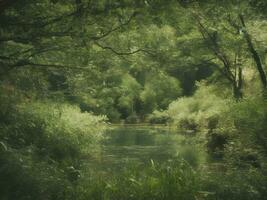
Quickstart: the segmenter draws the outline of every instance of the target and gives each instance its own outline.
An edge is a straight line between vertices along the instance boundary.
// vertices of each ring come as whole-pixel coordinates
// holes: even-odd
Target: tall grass
[[[88,180],[88,176],[80,180],[84,183],[80,185],[88,185],[84,188],[78,188],[80,189],[78,197],[79,200],[87,199],[106,200],[122,200],[126,199],[133,200],[142,200],[151,199],[160,200],[169,199],[194,200],[196,195],[197,195],[200,187],[199,183],[198,175],[195,171],[187,162],[182,159],[176,159],[178,160],[159,164],[152,161],[150,166],[144,167],[140,171],[140,167],[132,165],[125,168],[122,172],[109,175],[100,175],[94,178],[93,181]]]
[[[1,105],[9,105],[8,110],[3,106],[1,110],[1,118],[6,120],[1,120],[0,125],[0,199],[66,199],[73,189],[73,183],[79,179],[82,161],[81,157],[89,155],[93,152],[101,139],[105,127],[104,123],[105,117],[96,117],[89,113],[82,113],[77,107],[66,104],[60,104],[49,102],[36,102],[30,103],[16,102],[16,104],[9,104],[5,98],[1,98]]]

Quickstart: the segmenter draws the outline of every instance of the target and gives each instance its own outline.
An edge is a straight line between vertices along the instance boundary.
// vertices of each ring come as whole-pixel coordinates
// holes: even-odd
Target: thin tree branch
[[[89,38],[92,40],[99,40],[106,37],[107,36],[112,33],[118,30],[124,26],[128,25],[137,14],[138,13],[134,12],[125,23],[123,23],[112,29],[111,29],[108,31],[99,36],[93,36]]]
[[[218,59],[222,61],[224,65],[224,68],[225,72],[223,73],[230,82],[235,82],[235,78],[230,68],[231,64],[227,57],[220,49],[218,45],[216,40],[216,36],[212,35],[211,34],[204,26],[200,20],[197,14],[195,13],[194,12],[194,16],[198,24],[200,32],[201,33],[204,40],[209,41],[212,43],[212,46],[209,46],[212,50]]]
[[[105,50],[109,50],[117,55],[123,56],[124,55],[130,55],[135,54],[141,52],[143,52],[153,55],[152,53],[147,50],[143,49],[138,49],[133,51],[127,52],[120,52],[109,46],[104,46],[97,42],[95,42],[96,45]]]

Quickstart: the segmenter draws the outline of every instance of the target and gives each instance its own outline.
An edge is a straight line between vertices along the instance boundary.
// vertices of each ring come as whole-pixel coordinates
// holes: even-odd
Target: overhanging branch
[[[99,40],[106,37],[107,36],[112,33],[118,30],[124,26],[128,25],[137,14],[138,13],[134,12],[125,23],[122,23],[116,27],[112,29],[111,29],[108,31],[99,36],[93,36],[89,38],[92,40]]]
[[[95,42],[96,45],[101,48],[105,50],[109,50],[117,55],[121,56],[126,55],[130,55],[135,54],[141,52],[142,52],[153,55],[153,53],[147,50],[143,49],[139,49],[132,51],[126,52],[122,52],[118,51],[113,48],[109,46],[105,46],[97,42]]]

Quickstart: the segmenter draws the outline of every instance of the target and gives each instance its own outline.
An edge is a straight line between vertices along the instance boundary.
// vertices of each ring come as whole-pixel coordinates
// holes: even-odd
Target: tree
[[[266,72],[265,74],[263,63],[253,41],[245,23],[245,14],[251,20],[262,17],[260,15],[256,14],[254,8],[250,6],[252,2],[234,2],[225,0],[225,1],[215,3],[211,1],[203,2],[188,3],[185,5],[191,9],[192,16],[194,16],[196,23],[207,45],[217,58],[223,64],[223,70],[220,69],[221,73],[228,79],[232,86],[233,90],[233,94],[237,99],[242,97],[242,72],[245,68],[245,63],[247,63],[247,55],[251,54],[256,64],[256,68],[260,76],[260,80],[264,88],[266,88]]]

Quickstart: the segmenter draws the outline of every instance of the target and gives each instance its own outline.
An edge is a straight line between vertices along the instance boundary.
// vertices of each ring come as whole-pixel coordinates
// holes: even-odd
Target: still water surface
[[[94,159],[94,165],[97,169],[102,171],[119,170],[130,165],[135,165],[141,167],[151,164],[151,159],[155,163],[159,163],[168,162],[179,157],[184,159],[189,162],[193,166],[197,166],[204,162],[206,156],[202,148],[196,144],[193,136],[186,136],[183,134],[179,134],[172,131],[167,127],[143,126],[132,126],[126,125],[124,126],[113,126],[105,132],[105,138],[102,142],[100,152],[95,161]]]

